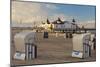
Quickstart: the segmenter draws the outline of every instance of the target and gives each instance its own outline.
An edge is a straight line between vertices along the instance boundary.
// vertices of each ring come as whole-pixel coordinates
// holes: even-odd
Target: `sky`
[[[12,1],[12,7],[11,5],[12,10],[11,12],[12,18],[12,22],[17,22],[28,23],[37,22],[38,25],[40,21],[41,22],[45,22],[47,18],[51,21],[51,22],[55,20],[59,17],[63,20],[66,21],[64,20],[68,21],[71,21],[73,18],[76,19],[77,22],[85,23],[87,22],[92,23],[90,22],[95,22],[95,6],[89,6],[83,5],[85,6],[80,5],[76,5],[62,4],[45,3],[31,2],[26,2],[16,1]]]

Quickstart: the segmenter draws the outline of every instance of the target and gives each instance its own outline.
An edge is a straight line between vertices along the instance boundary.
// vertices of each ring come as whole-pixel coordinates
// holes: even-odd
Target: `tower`
[[[75,21],[76,22],[74,18],[73,17],[72,21],[75,25]]]
[[[47,24],[50,24],[50,22],[47,17]]]

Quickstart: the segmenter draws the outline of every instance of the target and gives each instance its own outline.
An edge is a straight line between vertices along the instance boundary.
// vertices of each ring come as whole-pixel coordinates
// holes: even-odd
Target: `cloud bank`
[[[53,4],[36,3],[32,2],[26,2],[12,1],[12,8],[11,6],[12,10],[11,12],[12,12],[11,16],[12,14],[12,22],[15,23],[13,22],[21,23],[19,22],[25,23],[29,23],[36,22],[37,24],[37,25],[41,22],[45,22],[47,18],[51,21],[53,21],[57,19],[59,17],[63,20],[69,20],[73,19],[73,16],[66,15],[63,13],[59,13],[59,11],[56,11],[60,8]],[[89,20],[91,21],[85,21],[86,23],[95,22],[93,19],[93,21]],[[81,22],[77,19],[79,19],[77,16],[75,17],[78,22]]]
[[[52,21],[55,20],[59,17],[63,20],[64,20],[72,18],[71,16],[67,16],[61,13],[57,13],[56,9],[60,9],[59,8],[52,4],[53,5],[47,4],[38,3],[24,2],[12,1],[12,21],[20,22],[20,20],[24,22],[28,22],[39,21],[45,21],[47,17],[48,18]]]

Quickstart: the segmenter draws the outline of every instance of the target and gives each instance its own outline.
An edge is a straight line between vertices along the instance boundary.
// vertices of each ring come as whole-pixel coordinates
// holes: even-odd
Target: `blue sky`
[[[59,7],[58,11],[64,13],[66,15],[70,15],[74,17],[74,16],[78,16],[80,20],[94,20],[95,18],[95,7],[91,6],[85,6],[71,5],[61,5],[57,6]]]
[[[70,4],[72,5],[68,4],[49,4],[51,5],[55,5],[56,6],[55,11],[55,12],[64,14],[64,15],[68,16],[72,16],[75,17],[73,18],[78,17],[78,19],[84,21],[91,20],[95,20],[95,6],[91,6],[83,5],[85,6],[81,5],[74,5]]]
[[[26,22],[40,21],[38,22],[44,21],[48,18],[49,19],[52,21],[56,20],[59,16],[62,20],[70,20],[74,18],[78,21],[80,22],[84,22],[89,21],[87,22],[95,21],[95,6],[89,6],[83,5],[85,6],[79,5],[75,5],[59,4],[43,3],[26,2],[21,2],[16,1],[12,2],[12,19],[13,21],[17,21],[17,22],[21,20],[21,21]]]

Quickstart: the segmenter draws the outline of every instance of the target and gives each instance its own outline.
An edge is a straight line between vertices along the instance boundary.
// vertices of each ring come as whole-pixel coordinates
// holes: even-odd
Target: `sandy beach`
[[[49,38],[45,39],[43,37],[43,33],[38,33],[35,35],[37,35],[36,39],[37,51],[37,58],[30,61],[28,61],[16,60],[12,58],[14,56],[11,56],[11,65],[29,65],[40,64],[44,64],[59,63],[63,63],[76,62],[91,61],[95,61],[96,59],[96,55],[95,57],[96,53],[95,55],[96,51],[94,50],[92,50],[92,56],[88,58],[82,59],[77,58],[73,58],[71,55],[73,46],[72,43],[72,38],[64,38],[64,34],[62,33],[61,32],[57,38],[55,35],[55,33],[49,33]],[[12,50],[11,48],[11,53],[12,51],[11,55],[12,55],[16,52],[13,51],[15,51],[14,47],[15,49],[13,42],[11,45]]]

